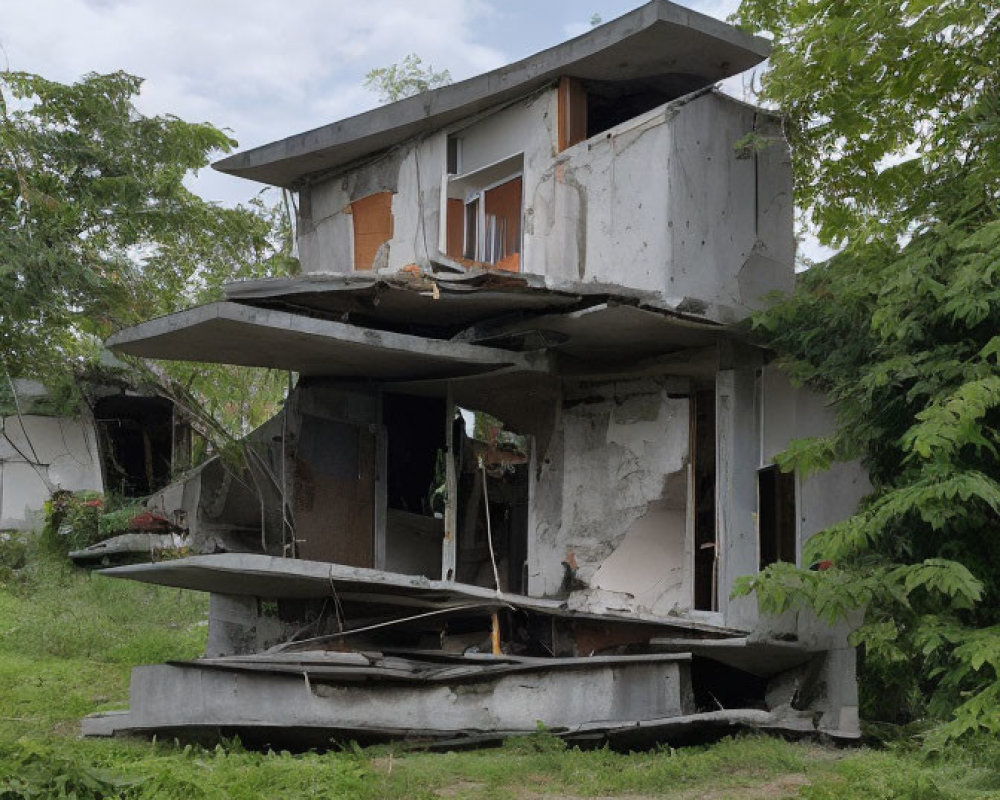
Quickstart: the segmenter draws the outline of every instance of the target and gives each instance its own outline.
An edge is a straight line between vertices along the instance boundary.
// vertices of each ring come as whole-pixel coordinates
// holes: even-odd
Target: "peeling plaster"
[[[604,585],[595,585],[594,578],[627,539],[631,550],[661,533],[665,537],[662,555],[683,571],[686,524],[674,525],[677,516],[684,518],[689,429],[688,398],[669,397],[660,379],[576,384],[564,393],[558,445],[550,450],[550,462],[540,470],[533,495],[538,506],[528,567],[534,593],[553,594],[559,592],[564,573],[562,564],[570,552],[577,565],[576,578],[592,587],[573,602],[601,605],[599,589],[615,594],[621,585],[615,578],[614,562],[604,570]],[[609,602],[636,608],[635,598],[624,594]],[[671,596],[670,605],[681,602],[680,596]],[[643,602],[657,603],[644,596]]]

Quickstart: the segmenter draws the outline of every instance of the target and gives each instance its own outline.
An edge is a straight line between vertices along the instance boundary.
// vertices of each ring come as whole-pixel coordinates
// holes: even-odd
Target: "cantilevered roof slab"
[[[221,160],[212,166],[223,172],[279,186],[294,187],[307,174],[337,169],[351,162],[523,96],[565,75],[586,80],[618,81],[670,76],[686,92],[702,88],[760,63],[771,52],[769,43],[716,19],[663,0],[652,0],[639,8],[568,41],[497,70],[409,98]]]
[[[505,369],[546,370],[545,356],[513,353],[489,347],[431,339],[399,333],[361,328],[339,322],[227,302],[218,302],[152,320],[114,334],[106,344],[115,352],[147,358],[229,364],[294,370],[302,375],[400,380],[464,376]]]

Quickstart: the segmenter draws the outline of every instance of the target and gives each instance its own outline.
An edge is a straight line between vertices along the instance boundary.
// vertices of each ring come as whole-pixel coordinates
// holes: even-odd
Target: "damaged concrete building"
[[[0,399],[0,529],[30,530],[39,528],[44,520],[44,505],[54,491],[114,493],[121,497],[141,497],[168,485],[172,475],[190,467],[191,430],[171,401],[122,374],[115,377],[94,375],[77,377],[78,399],[71,403],[53,398],[45,385],[35,380],[15,379]]]
[[[778,118],[717,91],[715,83],[758,64],[769,53],[766,42],[664,0],[654,0],[620,18],[514,64],[225,159],[216,169],[296,192],[301,276],[231,284],[225,300],[140,324],[113,336],[111,349],[136,356],[272,367],[297,375],[283,412],[247,440],[247,474],[231,474],[221,463],[156,496],[165,514],[182,508],[199,556],[107,569],[113,576],[211,593],[208,648],[204,659],[135,669],[129,711],[87,719],[89,733],[233,734],[251,741],[420,738],[452,743],[547,729],[571,739],[628,745],[736,724],[855,737],[858,730],[854,653],[843,630],[824,626],[804,612],[777,619],[760,616],[754,598],[731,599],[734,581],[777,560],[798,562],[807,537],[853,512],[868,485],[858,464],[807,477],[779,472],[773,458],[794,438],[827,432],[833,417],[822,397],[792,385],[747,338],[743,322],[773,291],[789,291],[794,282],[791,172]]]

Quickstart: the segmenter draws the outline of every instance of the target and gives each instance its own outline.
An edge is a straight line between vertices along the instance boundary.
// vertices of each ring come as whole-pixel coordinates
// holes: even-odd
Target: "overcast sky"
[[[145,115],[170,113],[190,121],[207,121],[230,131],[243,150],[346,117],[377,105],[378,97],[361,85],[369,69],[394,63],[413,51],[437,69],[448,68],[455,81],[501,66],[588,30],[590,17],[597,12],[605,22],[642,4],[641,0],[284,0],[0,0],[0,62],[9,69],[32,72],[67,83],[89,72],[127,71],[146,79],[138,105]],[[205,198],[229,203],[248,198],[262,187],[206,169],[193,185]],[[738,0],[687,0],[688,7],[722,18],[734,10]]]
[[[67,83],[89,72],[127,71],[146,79],[137,106],[147,115],[171,113],[189,121],[206,121],[228,130],[244,150],[356,114],[378,104],[378,96],[361,85],[368,70],[397,62],[415,52],[436,69],[448,69],[455,81],[498,67],[590,30],[590,16],[598,13],[605,22],[643,4],[642,0],[284,0],[0,0],[0,63],[6,68],[37,73]],[[262,189],[261,185],[205,169],[191,184],[204,198],[230,204],[246,200]],[[723,20],[735,10],[739,0],[681,0],[681,4]],[[809,238],[803,250],[814,259],[825,253]],[[741,95],[740,79],[731,79],[728,89]]]

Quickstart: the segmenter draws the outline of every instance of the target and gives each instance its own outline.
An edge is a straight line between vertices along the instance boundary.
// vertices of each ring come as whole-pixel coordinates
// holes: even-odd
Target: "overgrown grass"
[[[950,751],[932,759],[913,747],[839,750],[812,743],[790,743],[774,737],[742,736],[708,746],[624,754],[603,750],[581,752],[544,733],[509,742],[502,748],[468,752],[422,753],[387,747],[299,754],[246,752],[236,741],[209,750],[164,742],[78,739],[78,721],[85,714],[126,704],[129,668],[136,664],[196,656],[204,646],[207,603],[203,595],[104,578],[71,567],[61,559],[31,547],[25,566],[0,575],[0,800],[55,797],[201,800],[238,800],[255,798],[471,798],[483,800],[571,800],[584,797],[767,798],[934,800],[1000,796],[1000,744],[986,741],[967,751]]]

